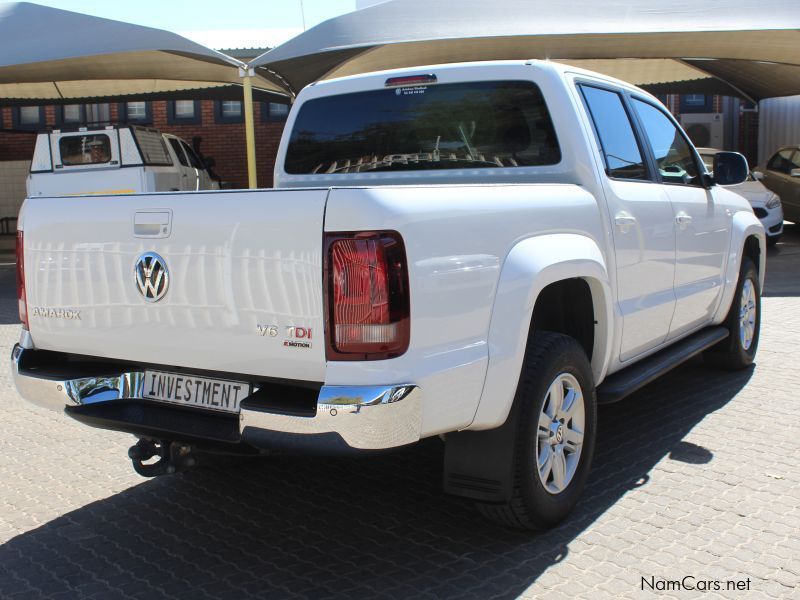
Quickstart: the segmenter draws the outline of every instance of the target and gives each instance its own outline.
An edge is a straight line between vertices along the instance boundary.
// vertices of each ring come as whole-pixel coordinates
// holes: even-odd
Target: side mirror
[[[754,179],[760,181],[764,179],[764,173],[760,171],[754,171],[753,170],[752,175]]]
[[[746,181],[749,171],[747,160],[742,154],[735,152],[719,152],[714,157],[713,170],[715,183],[725,186],[732,185],[737,185]]]
[[[790,171],[790,175],[793,177],[800,177],[800,168],[795,168]]]

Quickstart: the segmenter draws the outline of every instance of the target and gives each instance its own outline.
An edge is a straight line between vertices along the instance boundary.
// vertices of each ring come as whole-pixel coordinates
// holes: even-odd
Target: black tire
[[[729,337],[707,351],[704,355],[708,363],[716,367],[728,370],[739,370],[749,367],[754,361],[758,346],[760,336],[761,306],[761,294],[758,273],[752,259],[744,257],[741,265],[735,293],[729,312],[723,324],[730,332]],[[748,280],[755,294],[754,302],[755,310],[754,332],[747,348],[742,337],[742,325],[740,317],[742,302],[743,291]]]
[[[553,527],[567,516],[576,504],[585,485],[593,457],[596,433],[596,395],[591,366],[581,345],[573,338],[557,333],[535,331],[530,334],[513,407],[516,419],[513,492],[510,500],[504,503],[478,503],[478,510],[487,518],[502,525],[518,529],[541,530]],[[580,386],[584,405],[584,434],[582,447],[571,479],[561,493],[547,492],[537,469],[539,416],[544,407],[550,386],[560,375],[565,373],[573,376]]]
[[[768,247],[772,247],[776,246],[781,237],[780,234],[779,235],[771,236],[767,236],[767,245]]]

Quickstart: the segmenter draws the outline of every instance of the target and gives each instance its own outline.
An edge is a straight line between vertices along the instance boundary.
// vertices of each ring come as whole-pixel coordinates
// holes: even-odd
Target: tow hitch
[[[146,477],[153,477],[165,474],[170,474],[193,467],[197,464],[192,447],[188,445],[164,440],[155,441],[146,439],[139,439],[137,443],[128,450],[128,455],[132,462],[134,470],[140,475]],[[156,462],[146,464],[145,461],[158,457]]]

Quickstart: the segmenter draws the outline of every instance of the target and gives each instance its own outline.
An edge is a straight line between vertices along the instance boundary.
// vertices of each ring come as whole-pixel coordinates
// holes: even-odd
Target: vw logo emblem
[[[135,280],[137,289],[147,302],[156,302],[163,298],[168,289],[169,283],[169,272],[167,268],[165,260],[158,254],[152,252],[148,252],[141,255],[137,260],[134,268]]]

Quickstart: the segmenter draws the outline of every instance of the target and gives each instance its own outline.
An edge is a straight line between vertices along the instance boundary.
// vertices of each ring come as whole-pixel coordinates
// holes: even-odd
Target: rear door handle
[[[623,211],[619,213],[615,216],[615,223],[619,229],[623,233],[627,233],[630,229],[636,225],[637,221],[635,217]]]
[[[677,223],[682,230],[686,229],[688,225],[692,223],[693,218],[689,215],[685,213],[679,213],[674,217]]]

